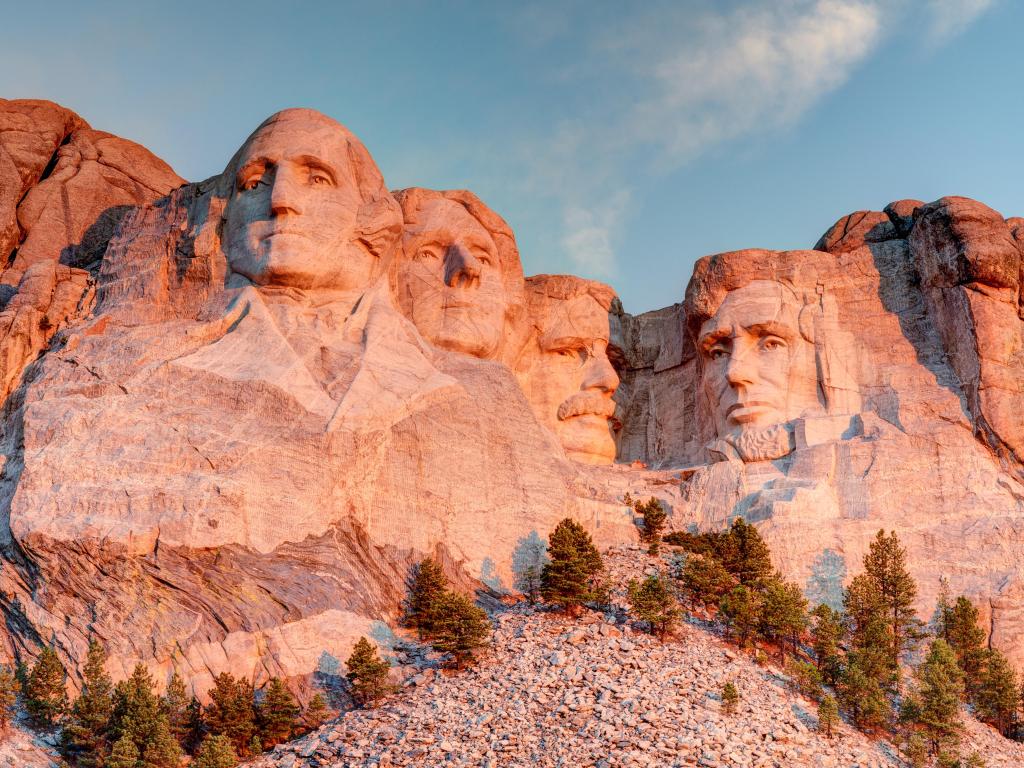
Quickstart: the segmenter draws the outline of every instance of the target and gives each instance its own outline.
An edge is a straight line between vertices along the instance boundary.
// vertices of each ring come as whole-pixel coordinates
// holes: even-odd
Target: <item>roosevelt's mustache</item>
[[[614,415],[616,404],[606,395],[595,392],[581,392],[574,395],[565,401],[558,407],[557,418],[562,421],[578,416],[593,414],[610,419]]]

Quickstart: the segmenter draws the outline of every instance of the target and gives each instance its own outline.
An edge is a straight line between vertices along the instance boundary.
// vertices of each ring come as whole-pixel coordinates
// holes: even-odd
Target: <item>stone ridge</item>
[[[864,768],[904,765],[891,744],[874,740],[844,724],[831,741],[816,734],[816,705],[789,690],[787,677],[772,665],[762,667],[699,624],[685,624],[678,636],[663,643],[625,623],[621,586],[614,599],[620,605],[619,620],[591,612],[577,622],[519,604],[496,615],[493,651],[464,673],[438,673],[429,667],[406,679],[405,689],[375,710],[354,710],[303,738],[281,746],[251,764],[260,768],[319,768],[329,766],[594,766],[750,766]],[[1002,738],[996,731],[967,717],[966,754],[977,748],[991,768],[1018,766],[1024,761],[1024,746]],[[605,562],[613,583],[620,584],[654,569],[637,547],[619,547],[607,552]],[[718,691],[729,680],[737,686],[742,698],[736,715],[723,714]]]

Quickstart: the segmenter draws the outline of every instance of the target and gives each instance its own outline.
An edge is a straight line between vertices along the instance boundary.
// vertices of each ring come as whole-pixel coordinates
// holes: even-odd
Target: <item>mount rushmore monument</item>
[[[628,315],[610,286],[568,275],[524,276],[513,230],[471,191],[390,190],[365,146],[339,122],[308,109],[284,110],[259,125],[217,177],[189,184],[138,144],[90,128],[79,116],[48,101],[0,101],[0,384],[4,405],[0,436],[0,601],[5,619],[0,656],[23,657],[52,641],[72,667],[82,659],[91,633],[103,639],[122,675],[142,660],[163,680],[175,668],[202,693],[222,670],[257,679],[330,671],[363,633],[387,645],[411,565],[430,553],[465,587],[513,590],[517,558],[567,514],[577,518],[601,545],[635,540],[637,528],[623,495],[660,497],[675,529],[721,529],[738,515],[759,525],[781,569],[815,600],[836,603],[878,528],[895,529],[906,546],[925,617],[943,579],[981,605],[993,644],[1024,664],[1024,480],[1022,224],[966,198],[900,202],[843,217],[808,251],[747,250],[703,257],[671,308]]]

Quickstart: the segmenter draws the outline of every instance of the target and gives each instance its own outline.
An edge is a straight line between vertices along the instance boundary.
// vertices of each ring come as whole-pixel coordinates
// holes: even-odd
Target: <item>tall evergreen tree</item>
[[[433,611],[437,602],[448,589],[448,581],[440,564],[431,557],[427,557],[414,567],[411,575],[404,619],[405,625],[418,631],[420,638],[429,636],[433,628]]]
[[[679,620],[680,612],[676,598],[672,593],[665,578],[659,575],[650,575],[641,582],[632,579],[628,585],[628,593],[631,606],[639,619],[649,624],[652,634],[663,640]]]
[[[887,685],[893,682],[893,673],[891,665],[891,644],[889,635],[888,616],[877,583],[866,574],[859,574],[851,582],[844,595],[844,618],[851,648],[857,655],[859,668],[866,676]]]
[[[0,666],[0,732],[5,732],[15,715],[18,693],[20,688],[14,671],[9,666]]]
[[[186,706],[186,728],[182,746],[187,752],[195,754],[206,733],[205,717],[203,707],[194,695]]]
[[[313,730],[320,727],[329,718],[330,714],[327,703],[322,694],[318,692],[309,701],[303,713],[302,718],[303,722],[308,729]]]
[[[773,569],[769,548],[754,525],[746,523],[742,518],[736,518],[733,522],[727,537],[723,543],[720,558],[724,568],[738,578],[740,584],[750,587],[771,576]]]
[[[50,728],[56,725],[68,708],[68,699],[65,686],[66,672],[53,646],[44,646],[27,675],[27,681],[23,688],[23,695],[25,707],[33,723],[39,727]]]
[[[238,758],[230,739],[222,734],[211,734],[204,739],[198,750],[195,759],[189,768],[234,768],[238,763]]]
[[[348,670],[346,677],[351,681],[353,697],[360,706],[371,706],[393,689],[388,680],[390,665],[379,657],[376,648],[364,637],[360,637],[346,663]]]
[[[185,683],[181,676],[175,671],[171,676],[164,694],[160,699],[160,709],[166,715],[170,732],[182,747],[184,749],[188,748],[190,733],[190,714],[189,709],[190,697],[187,691]]]
[[[144,768],[178,768],[182,758],[182,750],[180,745],[171,733],[166,714],[158,710],[153,729],[149,737],[143,756],[142,764]]]
[[[102,768],[111,748],[107,732],[113,709],[113,683],[105,670],[106,654],[102,645],[94,638],[90,641],[83,673],[83,684],[80,694],[74,702],[61,732],[61,752],[81,768]]]
[[[707,608],[719,605],[721,599],[734,587],[734,579],[714,556],[692,554],[687,556],[681,576],[681,586],[692,607],[702,605]]]
[[[939,589],[931,627],[933,636],[943,638],[948,644],[950,640],[947,632],[953,604],[949,582],[945,576],[939,576]]]
[[[915,647],[921,636],[921,623],[914,611],[917,589],[916,584],[906,568],[906,553],[894,531],[887,537],[883,530],[879,530],[864,559],[865,574],[875,585],[888,629],[889,641],[889,667],[896,691],[900,689],[900,661],[903,654]]]
[[[1017,723],[1018,699],[1018,678],[1006,657],[1000,651],[993,649],[986,654],[978,682],[973,687],[973,701],[976,714],[981,720],[995,727],[1005,736],[1009,737],[1015,729]]]
[[[918,689],[917,696],[920,702],[918,722],[934,753],[956,745],[963,727],[959,714],[960,705],[964,690],[962,675],[953,651],[943,639],[935,639],[930,646],[928,654],[916,671]]]
[[[256,733],[253,686],[249,681],[236,679],[229,673],[223,672],[214,679],[214,686],[209,692],[210,702],[205,709],[204,716],[206,726],[211,734],[223,734],[230,740],[236,752],[241,756],[247,755],[251,739]]]
[[[762,636],[769,640],[778,642],[781,656],[785,657],[785,648],[788,641],[793,654],[797,654],[800,638],[808,625],[807,608],[807,601],[798,585],[791,582],[784,582],[779,574],[765,581],[759,620],[759,626]]]
[[[757,627],[760,614],[760,602],[757,593],[742,584],[737,586],[730,592],[722,598],[719,609],[727,627],[741,648],[745,648]]]
[[[596,579],[603,570],[603,562],[589,535],[581,525],[569,517],[559,522],[549,538],[548,554],[551,561],[543,567],[541,581],[541,594],[545,601],[562,606],[568,613],[572,613],[595,595]]]
[[[839,682],[839,696],[840,702],[857,727],[863,729],[879,728],[885,725],[889,714],[889,705],[878,677],[866,672],[858,653],[854,652],[849,655]]]
[[[825,604],[819,604],[812,613],[813,621],[811,631],[811,641],[814,653],[815,662],[822,676],[824,682],[831,686],[835,686],[841,673],[842,661],[840,646],[843,636],[842,618],[841,614]]]
[[[661,502],[656,497],[650,497],[647,502],[636,502],[634,506],[635,511],[640,515],[643,521],[642,540],[649,545],[648,553],[655,556],[659,553],[662,540],[662,535],[667,519],[667,514]]]
[[[105,768],[137,768],[139,761],[139,751],[134,741],[129,735],[125,734],[114,743],[112,751],[105,764]]]
[[[967,692],[973,696],[976,684],[980,681],[982,668],[986,658],[985,632],[980,625],[978,610],[968,598],[960,595],[947,612],[945,627],[944,638],[953,651],[964,674]]]
[[[461,668],[465,662],[473,657],[474,651],[486,644],[490,635],[492,627],[486,613],[464,595],[449,591],[442,596],[437,606],[432,644],[435,649],[452,655],[457,668]]]
[[[826,695],[822,700],[818,708],[818,731],[823,734],[828,738],[832,738],[834,730],[838,727],[839,721],[839,714],[836,700],[830,695]]]
[[[289,739],[297,727],[300,709],[292,694],[279,678],[273,677],[268,683],[257,709],[257,720],[262,749],[268,749]]]

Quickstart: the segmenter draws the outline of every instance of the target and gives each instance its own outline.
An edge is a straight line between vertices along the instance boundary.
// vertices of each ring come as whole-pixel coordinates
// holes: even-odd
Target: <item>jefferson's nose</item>
[[[620,380],[608,357],[605,349],[597,349],[592,357],[585,366],[584,375],[581,385],[582,390],[594,389],[607,393],[613,393],[619,385]]]
[[[445,284],[451,287],[456,287],[461,284],[465,287],[478,286],[482,266],[479,260],[467,249],[457,243],[448,248],[445,259],[445,274],[444,278]]]
[[[271,183],[270,202],[270,211],[273,216],[278,216],[288,214],[301,214],[297,179],[287,169],[277,168]]]

